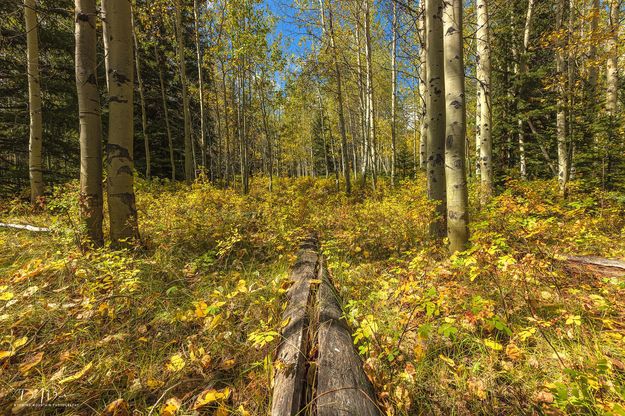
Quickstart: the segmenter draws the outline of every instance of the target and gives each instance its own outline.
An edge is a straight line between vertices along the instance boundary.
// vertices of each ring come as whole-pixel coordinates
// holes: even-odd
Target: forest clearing
[[[415,415],[625,415],[625,149],[624,2],[620,0],[420,0],[6,0],[0,3],[0,415],[141,415],[403,416]]]

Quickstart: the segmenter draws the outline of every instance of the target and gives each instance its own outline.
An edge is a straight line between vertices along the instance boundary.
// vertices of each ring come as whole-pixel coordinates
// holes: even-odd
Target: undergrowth
[[[0,240],[0,409],[15,413],[94,414],[173,414],[267,415],[271,396],[272,360],[279,342],[284,295],[289,286],[288,273],[299,239],[315,231],[320,236],[334,282],[342,295],[345,313],[381,404],[389,415],[440,414],[625,414],[624,281],[620,275],[573,265],[563,260],[569,254],[625,258],[623,198],[610,193],[589,194],[573,185],[569,198],[562,201],[553,182],[508,182],[505,191],[487,206],[472,209],[472,248],[449,259],[443,245],[427,236],[434,210],[420,178],[392,188],[382,183],[376,193],[362,191],[347,199],[329,179],[280,179],[268,193],[266,180],[257,178],[247,196],[199,181],[190,187],[166,182],[139,182],[137,198],[143,247],[116,251],[108,247],[83,253],[78,248],[77,183],[58,188],[40,213],[17,201],[0,202],[2,222],[24,222],[53,228],[48,234],[1,229]]]

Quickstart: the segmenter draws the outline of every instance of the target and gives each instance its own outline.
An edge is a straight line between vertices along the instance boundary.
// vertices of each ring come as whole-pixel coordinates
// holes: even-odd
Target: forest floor
[[[393,189],[382,183],[376,193],[366,191],[348,198],[336,191],[332,179],[278,180],[270,194],[263,179],[256,180],[248,197],[199,182],[190,187],[178,184],[138,182],[137,201],[144,248],[118,251],[107,248],[82,253],[77,247],[77,183],[57,189],[42,212],[36,213],[19,201],[0,201],[0,221],[52,227],[50,234],[0,229],[0,414],[63,414],[170,415],[178,414],[265,415],[270,405],[273,358],[278,344],[289,270],[300,238],[314,230],[319,233],[323,251],[368,374],[388,415],[595,414],[625,415],[625,272],[567,263],[563,256],[573,254],[625,259],[625,195],[588,191],[573,183],[568,199],[559,198],[556,183],[508,181],[503,193],[482,209],[472,203],[472,248],[450,259],[443,245],[427,237],[433,211],[420,178]]]

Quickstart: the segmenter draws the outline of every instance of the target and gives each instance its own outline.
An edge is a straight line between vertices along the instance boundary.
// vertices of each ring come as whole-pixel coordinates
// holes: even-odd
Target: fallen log
[[[339,298],[329,278],[326,267],[322,266],[322,277],[320,286],[317,294],[319,315],[317,373],[317,384],[315,393],[316,401],[315,405],[318,416],[345,416],[350,415],[357,416],[379,416],[381,413],[375,402],[375,392],[363,369],[363,363],[354,348],[351,332],[342,316],[343,315],[339,302]]]
[[[51,232],[51,228],[41,227],[25,224],[18,224],[4,223],[0,223],[0,227],[25,230],[35,232]]]
[[[625,270],[625,261],[614,259],[609,259],[596,256],[578,256],[568,255],[564,256],[566,261],[575,263],[579,263],[589,265],[602,267],[615,268]]]
[[[307,311],[311,300],[311,281],[316,277],[318,258],[316,240],[310,239],[302,243],[297,261],[292,270],[290,276],[293,283],[287,293],[287,306],[282,316],[283,322],[288,322],[282,333],[282,340],[276,357],[274,366],[276,370],[274,378],[272,408],[271,415],[276,416],[296,415],[306,406],[306,392],[308,337],[309,316]]]

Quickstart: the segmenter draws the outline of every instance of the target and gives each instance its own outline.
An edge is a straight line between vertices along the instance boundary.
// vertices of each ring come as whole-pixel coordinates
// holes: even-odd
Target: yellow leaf
[[[149,377],[146,384],[151,389],[155,389],[160,387],[165,384],[164,383],[163,381],[159,380]]]
[[[30,370],[41,362],[44,354],[43,352],[39,352],[33,356],[31,356],[25,360],[20,364],[18,368],[21,373],[23,374],[27,374]]]
[[[231,368],[235,365],[235,360],[233,359],[228,359],[223,362],[221,366],[222,369],[227,370]]]
[[[455,368],[456,364],[454,360],[441,354],[440,353],[439,358],[442,360],[449,366],[452,368]]]
[[[205,317],[208,313],[208,306],[205,301],[200,301],[195,303],[195,315],[196,317],[201,318]]]
[[[103,416],[129,416],[130,414],[128,405],[125,400],[120,398],[112,402],[106,407],[104,411]]]
[[[239,292],[244,293],[248,291],[247,284],[245,280],[244,279],[240,279],[238,282],[236,290]]]
[[[240,405],[237,409],[237,411],[240,416],[250,416],[250,413],[244,409],[243,405]]]
[[[209,389],[202,392],[198,397],[193,407],[194,411],[202,407],[218,401],[227,399],[230,395],[230,388],[226,388],[220,392],[214,389]]]
[[[166,401],[160,411],[160,415],[163,416],[173,416],[177,413],[181,406],[181,403],[179,399],[175,397],[172,397]]]
[[[91,361],[82,369],[78,372],[59,381],[59,384],[63,384],[77,380],[81,378],[89,371],[93,364],[93,361]]]
[[[12,356],[15,354],[15,351],[0,351],[0,360],[11,357]]]
[[[581,326],[581,317],[578,315],[569,315],[566,320],[565,324],[568,325],[572,325]]]
[[[15,350],[16,349],[24,345],[25,345],[28,340],[28,337],[26,336],[19,338],[12,342],[12,346]]]
[[[0,294],[0,301],[8,301],[14,298],[14,294],[11,292],[3,292],[1,293]]]
[[[484,340],[484,344],[489,348],[495,351],[499,351],[503,349],[503,346],[499,343],[493,340],[487,339],[488,340]]]
[[[176,354],[171,357],[169,362],[166,364],[166,368],[170,371],[175,372],[179,371],[185,367],[186,363],[183,357],[179,354]]]
[[[509,343],[506,347],[505,353],[507,357],[514,361],[519,360],[522,356],[523,354],[521,350],[517,345],[513,343]]]
[[[220,405],[214,415],[217,416],[228,416],[229,414],[229,412],[227,408],[222,404],[223,405]]]

